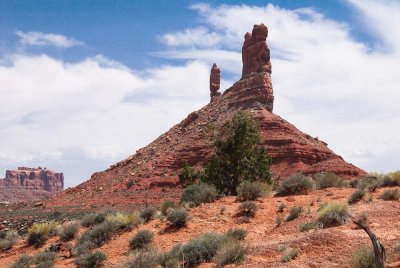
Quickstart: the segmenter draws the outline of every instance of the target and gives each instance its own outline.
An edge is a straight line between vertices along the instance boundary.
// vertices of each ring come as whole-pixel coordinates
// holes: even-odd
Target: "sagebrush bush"
[[[385,175],[387,176],[383,176],[380,180],[379,178],[379,186],[382,187],[389,187],[400,186],[400,179],[392,177],[389,175]]]
[[[347,205],[343,204],[333,203],[325,206],[320,211],[318,220],[322,223],[323,228],[327,228],[333,226],[341,225],[345,223],[346,223],[347,220],[349,216],[348,209]]]
[[[299,217],[299,216],[303,210],[303,207],[299,206],[295,206],[291,208],[289,214],[286,219],[285,221],[288,222],[293,220]]]
[[[78,241],[78,245],[81,244],[86,243],[90,243],[94,245],[94,247],[99,247],[112,238],[113,234],[118,231],[119,227],[120,226],[114,223],[116,222],[108,221],[104,221],[104,222],[99,224],[95,226],[90,230],[86,230],[81,236]]]
[[[11,249],[14,246],[18,239],[18,233],[14,231],[6,231],[8,232],[4,232],[0,237],[0,250],[4,251],[7,250]]]
[[[28,232],[28,245],[33,246],[38,248],[45,244],[49,236],[56,234],[57,229],[60,225],[56,222],[50,222],[48,223],[36,223],[31,226]]]
[[[214,233],[205,233],[194,239],[189,241],[185,244],[175,246],[172,250],[174,256],[179,260],[184,260],[184,267],[193,267],[199,264],[204,262],[208,262],[212,260],[221,246],[223,239],[221,235]]]
[[[360,180],[359,181],[358,187],[361,189],[364,189],[370,192],[374,192],[379,186],[378,178],[375,176],[368,176],[364,177]]]
[[[359,180],[357,179],[353,179],[349,182],[349,186],[352,188],[357,188],[359,184]]]
[[[148,208],[144,208],[140,213],[140,217],[144,220],[143,221],[146,223],[152,219],[157,210],[153,207],[146,207]]]
[[[321,223],[317,221],[310,221],[312,222],[308,222],[300,224],[299,229],[300,232],[304,232],[312,229],[316,229],[321,228]]]
[[[170,222],[171,226],[180,228],[181,227],[185,226],[187,221],[189,217],[188,212],[183,208],[174,208],[176,209],[172,209],[168,212],[167,219]]]
[[[281,260],[281,262],[285,262],[284,263],[288,262],[293,259],[297,257],[299,253],[300,252],[296,249],[288,248],[287,250],[286,248],[284,255],[282,255]]]
[[[176,208],[176,204],[173,201],[167,200],[165,201],[161,204],[160,209],[162,215],[165,216],[167,215],[169,209]]]
[[[263,187],[262,183],[255,181],[256,182],[244,181],[238,186],[237,190],[238,196],[241,200],[246,201],[253,201],[260,197],[261,197],[266,194],[265,193],[264,191],[265,187]]]
[[[96,248],[96,245],[90,241],[86,240],[83,240],[79,239],[77,244],[76,245],[73,249],[72,254],[73,252],[73,256],[79,256],[83,254],[90,253],[91,249]]]
[[[117,229],[122,230],[129,230],[133,227],[136,227],[142,223],[143,223],[141,216],[137,213],[130,214],[126,213],[122,213],[118,212],[119,213],[109,215],[106,217],[106,221],[111,222],[115,225]]]
[[[173,252],[164,252],[166,253],[159,254],[158,261],[160,265],[164,268],[178,268],[182,267],[180,264],[180,263],[172,253]]]
[[[357,191],[353,192],[349,198],[348,197],[348,202],[349,204],[353,204],[358,202],[362,200],[365,195],[365,191],[362,189],[358,189]]]
[[[239,210],[238,214],[242,216],[251,217],[255,217],[256,213],[258,209],[258,207],[256,203],[251,201],[244,201],[246,202],[242,202],[239,206]]]
[[[18,258],[13,264],[11,264],[10,268],[29,268],[32,263],[33,265],[33,261],[34,259],[30,256],[24,254]]]
[[[316,188],[319,189],[324,189],[332,187],[343,187],[344,183],[342,179],[340,177],[333,173],[329,172],[322,172],[324,173],[319,173],[315,175]]]
[[[374,268],[376,267],[374,257],[374,253],[370,247],[366,246],[361,246],[356,250],[352,256],[351,265],[352,263],[352,268]]]
[[[291,176],[284,180],[280,185],[277,190],[277,194],[281,196],[289,195],[306,193],[308,189],[309,190],[312,189],[313,185],[311,180],[307,177],[304,175],[299,173]]]
[[[138,251],[133,254],[129,256],[127,260],[122,264],[116,267],[121,268],[154,268],[158,267],[159,261],[159,256],[158,252],[154,251]]]
[[[54,252],[45,251],[40,253],[34,257],[34,263],[37,265],[34,267],[39,268],[53,268],[56,257],[57,256],[55,252]]]
[[[131,250],[143,249],[145,248],[152,242],[154,235],[151,231],[147,230],[141,230],[130,240],[129,245],[129,246]]]
[[[237,228],[233,228],[235,229],[230,228],[224,235],[224,237],[228,239],[239,240],[244,240],[247,235],[247,231],[243,229]]]
[[[74,239],[79,229],[79,224],[74,222],[70,223],[68,223],[62,226],[59,230],[59,236],[62,241],[69,241]]]
[[[95,251],[97,252],[89,253],[85,253],[79,256],[75,259],[75,263],[77,267],[84,268],[95,268],[100,267],[103,265],[102,264],[106,258],[106,255],[103,253],[99,251]]]
[[[202,203],[210,203],[214,201],[217,197],[217,191],[215,187],[215,186],[204,183],[199,184],[190,185],[184,189],[181,198],[181,202],[187,202],[197,206],[201,204]]]
[[[387,189],[389,190],[385,190],[384,193],[379,197],[382,198],[382,199],[387,201],[392,200],[399,200],[400,198],[400,191],[397,189]]]
[[[245,258],[248,248],[236,240],[231,242],[223,244],[219,250],[217,252],[214,258],[214,262],[216,263],[218,267],[222,267],[229,264],[238,264],[242,262]]]
[[[94,225],[99,224],[105,221],[107,216],[111,215],[109,214],[114,214],[113,212],[109,211],[100,211],[102,212],[94,213],[90,213],[84,216],[81,220],[81,225],[84,227],[89,227]]]

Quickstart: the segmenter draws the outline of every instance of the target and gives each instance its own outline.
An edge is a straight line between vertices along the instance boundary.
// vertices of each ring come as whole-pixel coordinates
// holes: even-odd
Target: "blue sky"
[[[1,27],[0,34],[0,39],[8,52],[18,44],[18,37],[14,33],[19,30],[24,32],[37,31],[45,33],[57,33],[83,41],[86,45],[66,50],[62,50],[39,47],[29,48],[28,52],[39,53],[44,51],[50,55],[73,61],[89,56],[103,54],[132,68],[141,69],[159,65],[167,62],[163,57],[155,57],[152,52],[164,50],[165,46],[159,39],[163,34],[197,26],[202,24],[202,20],[190,6],[200,2],[196,1],[160,1],[154,0],[144,1],[12,1],[2,0],[0,8]],[[327,17],[340,21],[347,21],[356,26],[358,22],[351,16],[352,10],[345,1],[338,0],[328,1],[303,1],[281,0],[279,1],[247,1],[246,4],[262,6],[271,3],[284,8],[292,9],[310,7],[321,12]],[[353,27],[351,30],[355,37],[367,42],[372,41],[360,27]],[[238,5],[243,3],[239,1],[209,1],[211,6],[217,6],[221,4]],[[175,59],[168,59],[169,64]]]
[[[0,174],[19,165],[44,166],[65,172],[68,187],[89,178],[90,174],[126,157],[147,144],[193,111],[208,103],[208,75],[212,63],[217,61],[222,71],[222,88],[226,89],[240,77],[241,67],[240,52],[244,34],[252,29],[252,24],[262,22],[269,27],[269,45],[271,49],[275,98],[275,112],[297,126],[302,130],[327,142],[331,148],[349,161],[369,171],[391,171],[399,169],[400,120],[395,115],[400,113],[398,104],[400,80],[396,70],[400,59],[400,36],[395,32],[400,32],[400,3],[394,0],[282,1],[131,1],[14,1],[0,0],[0,133]]]

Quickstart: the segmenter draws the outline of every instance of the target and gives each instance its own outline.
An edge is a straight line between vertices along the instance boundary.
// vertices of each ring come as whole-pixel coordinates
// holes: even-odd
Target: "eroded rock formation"
[[[250,108],[259,105],[261,105],[271,112],[273,111],[274,97],[271,76],[271,72],[270,51],[267,44],[266,39],[268,35],[268,28],[263,24],[258,25],[254,25],[252,33],[246,33],[244,43],[242,49],[242,60],[243,64],[241,80],[224,93],[231,91],[232,95],[230,105],[233,106],[237,106],[242,109]],[[246,91],[239,90],[246,87]]]
[[[217,63],[214,63],[211,69],[210,76],[210,94],[211,100],[212,102],[214,98],[220,96],[221,94],[221,93],[217,91],[220,89],[220,70],[216,64]]]
[[[160,203],[166,199],[179,199],[181,192],[181,188],[172,186],[178,181],[178,175],[184,161],[188,161],[192,166],[204,167],[209,161],[215,149],[214,144],[225,123],[233,117],[238,111],[247,110],[259,121],[263,143],[272,158],[272,164],[271,169],[276,179],[285,178],[295,173],[315,174],[321,172],[333,172],[344,178],[353,178],[365,175],[365,171],[347,162],[341,157],[328,148],[327,143],[302,132],[287,121],[272,112],[274,99],[273,95],[271,75],[271,66],[266,38],[268,34],[267,26],[262,25],[255,25],[251,34],[246,34],[242,52],[243,56],[243,77],[221,95],[199,110],[192,113],[185,119],[148,145],[127,158],[111,166],[107,170],[93,174],[91,179],[76,187],[63,192],[47,203],[56,206],[64,202],[73,203],[79,206],[95,204],[117,204],[127,202],[138,204]],[[212,93],[218,92],[219,85],[218,80],[220,74],[216,65],[211,69],[210,82],[210,89]],[[125,191],[127,182],[133,182],[134,186]],[[168,182],[163,186],[163,180]]]
[[[242,49],[242,64],[243,62],[242,77],[250,74],[254,72],[266,72],[271,73],[270,51],[266,42],[266,39],[268,35],[268,28],[263,24],[258,25],[254,25],[252,33],[247,32],[245,35],[245,40]]]
[[[9,187],[31,189],[39,189],[44,190],[50,192],[56,192],[64,190],[64,177],[63,173],[57,173],[51,170],[44,168],[38,168],[18,167],[17,170],[6,170],[6,176],[4,179],[0,179],[0,187]]]

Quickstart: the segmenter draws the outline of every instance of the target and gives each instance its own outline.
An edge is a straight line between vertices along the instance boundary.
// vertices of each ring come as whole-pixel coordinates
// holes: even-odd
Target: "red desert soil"
[[[321,204],[334,202],[347,203],[347,197],[356,190],[347,188],[340,189],[332,188],[323,190],[315,190],[306,195],[301,195],[285,197],[268,197],[260,198],[257,202],[259,209],[255,218],[249,223],[240,223],[240,218],[235,216],[240,203],[233,197],[225,197],[213,203],[205,204],[190,210],[191,219],[187,226],[177,231],[162,233],[168,224],[162,219],[155,219],[129,232],[115,235],[113,239],[98,249],[108,255],[104,267],[112,267],[122,262],[128,254],[128,242],[138,230],[147,229],[155,232],[155,241],[154,246],[161,251],[167,251],[180,242],[185,242],[204,232],[216,231],[221,233],[231,228],[242,228],[249,231],[245,241],[250,246],[250,251],[244,263],[233,267],[350,267],[351,255],[357,247],[364,244],[369,245],[370,241],[364,231],[359,229],[351,222],[337,227],[299,232],[299,224],[318,219],[318,209]],[[400,241],[400,223],[399,219],[400,201],[384,201],[377,198],[386,188],[382,188],[372,194],[373,198],[371,202],[362,201],[357,204],[349,206],[349,211],[354,215],[358,215],[365,211],[368,215],[368,223],[386,248],[389,262],[400,261],[400,256],[396,256],[392,250],[394,245]],[[53,237],[40,249],[35,249],[26,245],[26,239],[18,241],[17,245],[11,251],[0,253],[0,267],[6,267],[18,258],[23,253],[33,255],[42,251],[53,243],[60,242],[57,237]],[[303,206],[304,210],[300,217],[290,222],[282,222],[281,226],[276,227],[275,220],[278,215],[287,216],[290,208],[299,205]],[[288,263],[281,263],[280,259],[282,255],[278,248],[283,245],[287,247],[298,248],[300,252],[299,256]],[[67,252],[61,252],[56,262],[56,267],[74,267],[74,258],[65,258],[60,256],[68,256]],[[282,214],[277,212],[277,205],[283,202],[287,207]],[[199,267],[215,267],[215,264],[203,264]],[[68,243],[74,246],[76,240]],[[221,207],[226,208],[221,215]]]

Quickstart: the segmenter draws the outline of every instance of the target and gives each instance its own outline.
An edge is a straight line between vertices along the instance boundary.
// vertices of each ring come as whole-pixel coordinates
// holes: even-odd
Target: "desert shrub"
[[[104,221],[104,222],[95,226],[90,230],[86,230],[81,236],[78,241],[78,244],[89,243],[93,244],[94,247],[99,247],[109,240],[110,240],[114,233],[118,231],[119,227],[120,226],[111,221]]]
[[[211,261],[218,251],[222,244],[222,236],[218,234],[214,233],[205,233],[194,239],[182,245],[178,245],[173,248],[172,251],[177,260],[184,260],[184,267],[193,267],[201,263]]]
[[[351,260],[352,268],[374,268],[376,267],[374,258],[374,254],[371,248],[370,248],[366,246],[362,246],[356,250],[353,255]]]
[[[399,200],[400,196],[400,191],[397,189],[387,189],[389,190],[385,190],[383,194],[379,197],[382,198],[382,199],[387,201],[390,200]]]
[[[211,185],[204,183],[199,183],[201,184],[197,184],[191,185],[189,186],[184,189],[181,198],[182,203],[183,202],[187,202],[196,205],[196,206],[201,204],[202,203],[209,203],[214,201],[217,197],[217,192],[216,188],[212,185]]]
[[[374,192],[379,186],[378,178],[375,176],[368,176],[364,177],[360,180],[359,181],[358,187],[361,189],[365,189],[370,192]]]
[[[357,179],[353,179],[349,182],[349,186],[352,188],[357,188],[359,183],[359,180]]]
[[[348,209],[347,205],[343,204],[333,203],[327,205],[320,210],[318,221],[322,224],[323,228],[327,228],[333,226],[344,224],[347,220],[349,216]]]
[[[383,176],[379,181],[379,186],[382,187],[389,187],[400,186],[400,179],[398,179],[394,178],[389,175],[385,175],[387,176]]]
[[[270,171],[271,159],[263,146],[259,146],[261,139],[260,131],[258,121],[253,118],[252,114],[242,111],[234,115],[233,119],[225,124],[215,144],[216,148],[215,153],[211,158],[204,171],[203,181],[215,185],[219,192],[230,195],[236,195],[238,185],[245,180],[271,183],[271,173]]]
[[[130,249],[133,250],[142,249],[146,247],[152,242],[154,235],[151,231],[147,230],[141,230],[133,237],[129,244]]]
[[[18,235],[17,232],[13,231],[7,231],[2,234],[0,240],[0,250],[4,251],[7,250],[11,249],[14,246],[18,239]]]
[[[299,173],[291,176],[284,180],[278,188],[277,191],[280,196],[288,195],[305,193],[307,190],[311,189],[313,185],[310,179],[304,175]]]
[[[243,200],[246,201],[251,200],[255,200],[260,197],[261,197],[265,194],[263,184],[257,181],[253,182],[247,181],[243,181],[238,187],[237,189],[238,197]]]
[[[167,215],[169,209],[177,207],[176,206],[176,205],[173,201],[167,200],[163,202],[160,207],[161,214],[165,216]]]
[[[52,221],[53,222],[43,223],[36,223],[31,226],[29,230],[29,232],[39,232],[43,233],[47,235],[55,235],[58,227],[60,226],[59,223]]]
[[[27,239],[28,245],[33,246],[37,248],[38,248],[44,245],[48,238],[48,236],[41,232],[30,232],[28,235],[28,241]]]
[[[222,246],[217,252],[214,258],[214,262],[216,263],[218,267],[222,267],[229,264],[237,264],[241,263],[244,259],[247,252],[247,247],[237,241],[231,241],[231,242],[223,244]]]
[[[72,252],[74,256],[79,256],[86,253],[90,253],[91,249],[96,248],[96,245],[90,241],[86,240],[78,240],[78,242],[75,247],[74,247]]]
[[[99,251],[98,251],[91,253],[92,252],[85,253],[79,256],[75,259],[75,263],[77,267],[84,268],[93,268],[100,267],[103,265],[102,264],[106,258],[106,255],[103,253]]]
[[[55,234],[59,224],[55,222],[51,222],[47,223],[36,223],[31,226],[28,232],[28,245],[38,247],[42,247],[40,246],[44,245],[48,238],[50,236]]]
[[[183,208],[174,208],[176,209],[172,209],[168,212],[167,219],[170,222],[171,226],[180,228],[181,227],[185,226],[189,216],[187,211]]]
[[[288,222],[293,220],[299,217],[299,216],[303,209],[303,207],[299,206],[296,206],[292,207],[285,221]]]
[[[288,262],[293,259],[297,257],[299,253],[300,252],[296,249],[288,248],[289,249],[285,249],[284,255],[282,255],[281,260],[281,262],[285,262],[284,263]]]
[[[102,212],[94,213],[90,213],[84,216],[81,220],[81,225],[84,227],[89,227],[94,225],[99,224],[105,221],[108,215],[113,214],[111,211],[100,211]]]
[[[197,181],[195,180],[200,178],[200,174],[192,167],[191,167],[187,161],[183,161],[182,168],[182,169],[179,175],[179,182],[183,185],[185,186],[193,184],[196,182]]]
[[[363,198],[365,195],[365,191],[362,189],[358,189],[358,190],[351,194],[351,195],[348,199],[348,203],[351,204],[357,203],[358,202],[363,199]]]
[[[287,206],[283,203],[280,203],[277,208],[277,212],[280,213],[282,213],[286,207]]]
[[[235,229],[230,228],[224,235],[224,237],[228,239],[239,240],[244,240],[247,235],[247,231],[243,229],[239,228],[235,228]]]
[[[321,227],[321,223],[317,221],[310,221],[312,222],[308,222],[300,224],[299,229],[300,232],[304,232],[312,229],[317,229]]]
[[[282,216],[278,215],[275,220],[275,226],[278,227],[282,224],[283,218]]]
[[[78,224],[73,222],[74,223],[70,223],[66,224],[60,228],[59,232],[59,236],[62,241],[69,241],[75,238],[76,235],[79,229],[79,225]]]
[[[342,179],[340,177],[333,173],[327,172],[323,172],[325,173],[320,173],[315,175],[316,188],[319,189],[324,189],[332,187],[343,187],[344,184]]]
[[[141,217],[140,217],[138,213],[129,214],[125,213],[121,213],[117,212],[119,213],[109,215],[106,217],[106,221],[110,222],[115,225],[115,228],[119,230],[128,230],[132,228],[133,225],[135,227],[141,224],[143,222]]]
[[[128,189],[129,189],[134,186],[134,182],[135,181],[131,180],[127,182],[126,187]]]
[[[44,252],[39,253],[34,259],[34,263],[36,264],[35,268],[52,268],[54,267],[54,263],[57,255],[53,252],[44,251]]]
[[[153,207],[148,207],[144,209],[140,212],[140,217],[142,218],[145,223],[146,223],[151,220],[153,216],[156,212],[157,210]]]
[[[239,206],[239,212],[238,214],[243,216],[250,217],[255,217],[256,213],[258,209],[257,203],[249,201],[244,201],[246,202],[242,202]]]
[[[121,265],[117,267],[119,268],[153,268],[158,267],[159,261],[159,256],[158,252],[152,251],[138,251],[133,254],[129,257],[127,261],[126,261]]]
[[[13,264],[11,264],[10,268],[29,268],[30,266],[33,262],[33,258],[30,256],[24,254],[16,260]]]
[[[158,260],[159,264],[164,268],[179,268],[181,267],[180,263],[176,258],[171,252],[167,252],[159,255]]]

